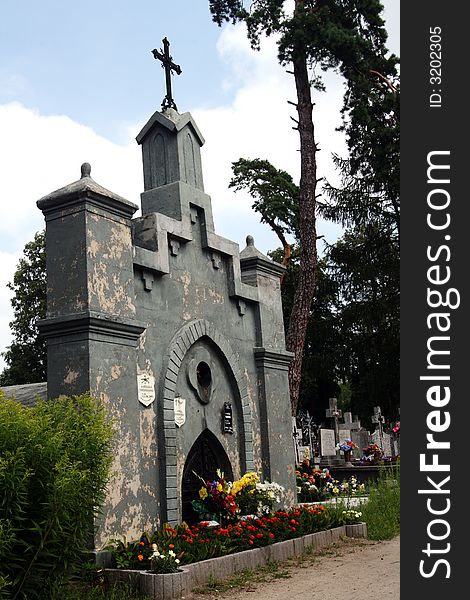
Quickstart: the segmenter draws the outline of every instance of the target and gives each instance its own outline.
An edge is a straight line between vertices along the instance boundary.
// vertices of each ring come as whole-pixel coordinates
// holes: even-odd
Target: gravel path
[[[278,566],[277,571],[269,573],[262,571],[250,577],[240,586],[240,582],[230,590],[223,592],[215,589],[209,593],[193,595],[195,600],[244,600],[251,598],[258,600],[293,600],[298,597],[307,600],[356,600],[360,598],[380,598],[380,600],[399,600],[399,559],[400,537],[391,540],[379,542],[347,538],[335,545],[311,555],[291,560]]]

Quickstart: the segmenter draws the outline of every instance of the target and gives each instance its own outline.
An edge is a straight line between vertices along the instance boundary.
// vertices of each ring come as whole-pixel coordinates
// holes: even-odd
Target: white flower
[[[176,564],[179,564],[180,562],[180,560],[176,558],[175,561]]]
[[[169,550],[169,556],[174,557],[177,555],[171,550]]]

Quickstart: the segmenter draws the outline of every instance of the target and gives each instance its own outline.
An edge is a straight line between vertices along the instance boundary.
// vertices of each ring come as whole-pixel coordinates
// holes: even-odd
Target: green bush
[[[400,533],[400,469],[397,465],[394,470],[390,471],[383,470],[377,483],[370,491],[368,502],[361,507],[362,514],[362,518],[367,524],[369,539],[378,540],[390,539]]]
[[[44,598],[49,600],[58,596],[59,591],[82,557],[87,544],[92,538],[94,518],[103,499],[111,460],[112,428],[100,403],[88,395],[42,402],[30,409],[13,400],[9,400],[0,395],[0,598]]]

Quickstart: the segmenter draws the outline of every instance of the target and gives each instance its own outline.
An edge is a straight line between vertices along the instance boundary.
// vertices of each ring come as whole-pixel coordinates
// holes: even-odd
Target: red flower
[[[143,561],[144,558],[142,554],[139,554],[137,557],[137,558],[139,561]]]

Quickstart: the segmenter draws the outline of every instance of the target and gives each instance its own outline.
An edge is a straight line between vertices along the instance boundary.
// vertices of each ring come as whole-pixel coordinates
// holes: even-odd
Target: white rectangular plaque
[[[138,400],[145,406],[149,406],[155,399],[155,377],[147,373],[142,373],[137,375],[138,396]]]
[[[328,429],[320,429],[321,454],[323,456],[336,456],[336,451],[335,434],[334,430]]]

